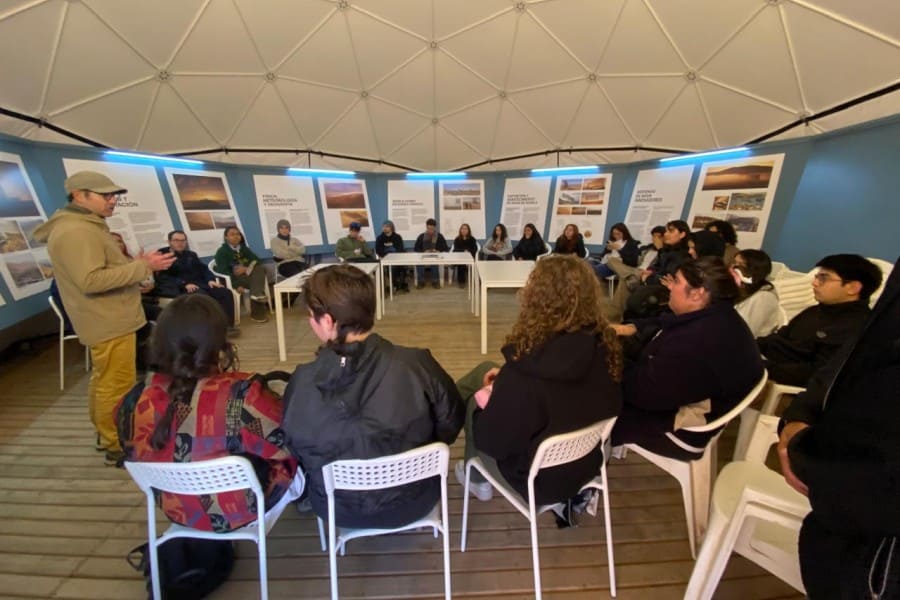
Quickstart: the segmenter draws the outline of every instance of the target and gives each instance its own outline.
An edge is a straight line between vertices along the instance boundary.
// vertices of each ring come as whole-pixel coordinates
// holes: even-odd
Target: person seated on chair
[[[860,255],[848,254],[836,254],[825,257],[816,264],[818,270],[812,281],[813,294],[817,304],[807,308],[774,333],[758,339],[759,350],[765,358],[771,379],[779,383],[804,387],[813,373],[824,365],[840,346],[857,335],[870,312],[868,299],[881,284],[882,274],[878,267]]]
[[[266,508],[276,519],[287,503],[299,497],[303,490],[303,475],[283,441],[281,400],[267,389],[265,381],[248,373],[236,371],[237,359],[235,348],[226,338],[227,321],[219,305],[210,297],[199,294],[187,294],[176,298],[162,310],[152,340],[153,370],[126,396],[117,409],[118,427],[127,461],[188,463],[235,455],[250,459],[264,492]],[[241,490],[208,496],[195,496],[161,493],[157,496],[160,507],[171,521],[200,530],[225,532],[236,529],[258,519],[253,495]]]
[[[684,460],[701,458],[708,442],[718,432],[685,432],[682,427],[703,425],[725,414],[743,399],[758,382],[763,373],[763,365],[753,338],[746,324],[733,308],[740,293],[732,275],[719,257],[705,257],[697,260],[689,259],[680,265],[674,277],[663,279],[670,291],[669,307],[672,312],[653,318],[614,327],[621,336],[638,335],[650,341],[638,351],[636,361],[627,361],[623,381],[624,406],[612,434],[613,445],[635,443],[656,454]]]
[[[347,262],[373,262],[377,260],[372,250],[365,241],[361,233],[361,223],[354,221],[349,224],[348,229],[348,235],[339,239],[337,242],[335,250],[336,256],[340,259]]]
[[[537,257],[543,254],[547,251],[543,240],[533,223],[527,223],[524,227],[522,233],[522,237],[514,249],[513,254],[515,260],[527,260],[536,261]]]
[[[322,476],[322,466],[343,459],[370,459],[395,454],[437,441],[453,444],[465,420],[465,407],[453,381],[428,350],[396,346],[373,331],[375,311],[375,287],[371,277],[350,265],[334,265],[316,271],[303,285],[302,297],[309,310],[309,327],[323,343],[314,361],[297,367],[286,390],[285,430],[289,447],[307,470],[309,497],[314,513],[327,520],[327,499]],[[434,478],[394,488],[361,492],[338,491],[335,495],[337,525],[346,527],[389,528],[402,526],[426,515],[440,499],[440,482]]]
[[[613,258],[619,258],[623,264],[632,267],[637,267],[640,256],[639,244],[632,236],[625,223],[616,223],[611,227],[609,237],[604,250],[600,256],[600,262],[592,265],[598,278],[603,279],[617,274],[608,265],[609,260]]]
[[[190,250],[186,234],[183,230],[174,230],[168,233],[169,247],[163,250],[175,254],[175,262],[167,269],[156,274],[156,291],[158,296],[165,298],[175,298],[184,294],[196,294],[208,295],[219,304],[233,333],[236,327],[235,318],[234,294],[220,283],[194,252]]]
[[[733,225],[727,221],[721,220],[716,220],[706,224],[704,230],[716,233],[721,237],[725,244],[723,259],[726,265],[730,267],[733,264],[734,258],[740,250],[737,246],[737,233]]]
[[[477,241],[472,237],[470,227],[466,222],[459,226],[458,235],[454,238],[452,249],[455,252],[468,252],[474,259],[478,251]],[[468,281],[468,267],[464,266],[456,266],[456,279],[460,288],[465,288]]]
[[[602,293],[599,282],[587,262],[572,256],[552,256],[537,262],[520,296],[521,310],[502,350],[506,363],[499,368],[491,363],[482,364],[458,382],[461,394],[468,398],[465,459],[480,457],[489,471],[502,479],[527,499],[527,478],[537,448],[547,437],[576,430],[619,414],[622,403],[619,381],[622,371],[622,354],[614,332],[600,315],[599,304]],[[535,495],[537,504],[558,503],[575,495],[584,484],[598,474],[604,456],[600,445],[591,452],[575,462],[542,471],[535,481]],[[482,501],[492,497],[491,486],[473,469],[470,481],[470,491]],[[464,465],[461,460],[456,466],[456,478],[464,482]]]
[[[141,330],[145,330],[149,333],[149,323],[156,321],[161,309],[159,305],[155,288],[156,286],[154,275],[151,275],[139,284],[142,306],[148,324]],[[134,258],[130,253],[122,235],[116,232],[110,232],[110,233],[123,255],[130,260],[134,260]],[[137,337],[141,338],[140,331]]]
[[[414,252],[425,253],[429,253],[448,252],[449,248],[443,235],[438,232],[436,222],[432,217],[426,220],[426,231],[418,236],[414,248]],[[425,286],[425,277],[426,267],[422,266],[417,266],[416,271],[418,283],[416,288],[421,289]],[[432,284],[435,289],[440,287],[440,278],[441,268],[437,266],[427,268],[434,273]]]
[[[582,236],[579,231],[577,225],[573,224],[567,224],[564,229],[563,234],[557,238],[553,252],[555,254],[574,254],[579,257],[584,257],[586,254]]]
[[[228,226],[224,232],[224,243],[217,251],[215,255],[216,270],[220,272],[231,276],[232,284],[239,295],[244,289],[249,289],[251,297],[251,320],[258,322],[266,322],[268,313],[267,290],[268,282],[266,272],[256,254],[252,252],[246,244],[243,235],[236,226]]]
[[[404,242],[401,236],[395,231],[395,227],[393,221],[387,220],[383,223],[382,232],[376,239],[375,244],[375,253],[380,259],[392,253],[401,253],[405,252]],[[401,291],[408,292],[409,288],[406,279],[406,266],[393,266],[391,269],[391,277],[393,281],[394,291],[400,292]]]
[[[483,260],[508,260],[512,257],[513,249],[505,225],[498,223],[493,230],[492,235],[485,243],[481,251]]]
[[[302,242],[297,238],[291,236],[291,223],[285,219],[280,219],[277,223],[277,235],[271,239],[270,244],[271,249],[278,273],[282,278],[288,278],[301,272],[307,267],[304,259],[305,248]]]
[[[773,285],[767,280],[772,268],[771,258],[762,250],[747,249],[739,251],[735,256],[730,268],[740,288],[740,295],[735,308],[748,325],[754,337],[762,337],[771,333],[781,324],[781,312],[779,306],[779,299]]]

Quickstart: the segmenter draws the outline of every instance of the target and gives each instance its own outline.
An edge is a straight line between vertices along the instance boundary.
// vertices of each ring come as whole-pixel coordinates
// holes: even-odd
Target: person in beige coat
[[[133,261],[123,255],[111,234],[105,220],[113,214],[119,198],[126,190],[101,173],[83,170],[67,178],[63,183],[70,203],[54,213],[50,219],[35,230],[34,239],[46,243],[61,298],[77,335],[91,351],[92,371],[88,394],[89,413],[98,435],[98,450],[104,450],[107,464],[120,466],[124,456],[119,443],[113,413],[116,405],[136,382],[136,333],[146,322],[141,303],[140,283],[157,271],[167,269],[175,259],[172,253],[140,253]]]

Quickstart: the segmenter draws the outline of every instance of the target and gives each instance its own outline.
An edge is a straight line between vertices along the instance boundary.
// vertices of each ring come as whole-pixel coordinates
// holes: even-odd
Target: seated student
[[[494,229],[491,237],[485,243],[482,249],[482,256],[484,260],[509,260],[513,252],[512,246],[505,225],[501,224],[497,224]]]
[[[722,238],[725,243],[725,249],[723,259],[727,266],[731,266],[735,256],[740,250],[737,246],[737,233],[733,225],[727,221],[721,220],[717,220],[709,223],[704,227],[705,230],[716,233]]]
[[[372,250],[365,241],[361,233],[361,223],[353,221],[348,225],[348,235],[338,240],[336,246],[335,253],[338,258],[348,262],[373,262],[377,260],[374,255]]]
[[[492,472],[497,473],[527,499],[527,474],[538,446],[547,437],[576,430],[618,414],[621,408],[620,378],[622,369],[621,351],[614,333],[600,315],[599,304],[602,294],[599,282],[587,262],[572,256],[552,256],[537,262],[520,297],[521,310],[502,351],[507,362],[499,369],[486,362],[458,382],[462,394],[468,398],[465,457],[469,459],[478,454]],[[603,449],[599,446],[582,459],[541,472],[534,483],[537,504],[557,503],[575,495],[583,484],[596,475],[603,460]],[[491,486],[473,470],[470,491],[482,501],[492,497]],[[456,465],[456,477],[464,483],[464,466],[462,461]],[[482,384],[487,388],[476,393]]]
[[[878,267],[860,255],[837,254],[825,257],[817,263],[818,271],[812,281],[813,294],[818,304],[806,309],[794,317],[788,324],[770,335],[757,339],[759,350],[765,358],[771,379],[780,383],[805,387],[811,375],[817,370],[848,340],[856,336],[869,314],[869,297],[881,284],[882,274]]]
[[[582,236],[579,231],[577,225],[573,224],[569,224],[565,226],[563,234],[557,238],[553,252],[555,254],[574,254],[579,257],[584,257],[586,254]]]
[[[270,243],[273,259],[276,263],[278,272],[280,276],[287,278],[302,272],[306,267],[304,259],[305,247],[299,239],[291,236],[291,224],[287,219],[282,219],[277,222],[277,235],[271,239]]]
[[[249,289],[251,296],[251,319],[256,322],[262,323],[268,320],[267,288],[268,282],[265,270],[259,263],[260,259],[246,244],[243,235],[237,227],[229,226],[224,230],[224,243],[217,251],[215,255],[216,271],[230,275],[235,290],[240,294],[245,289]]]
[[[259,379],[251,379],[251,374],[233,371],[237,361],[234,347],[226,339],[226,320],[219,306],[210,298],[197,293],[176,297],[161,313],[152,340],[153,371],[119,404],[117,417],[120,439],[128,461],[185,463],[236,455],[250,459],[264,492],[266,509],[275,519],[289,502],[299,497],[303,490],[303,476],[283,442],[282,422],[282,403]],[[189,496],[167,493],[157,494],[160,507],[171,521],[205,531],[228,532],[257,519],[254,497],[241,490],[208,496]],[[139,394],[134,405],[128,396]]]
[[[470,226],[466,223],[462,223],[459,228],[457,237],[453,241],[452,251],[457,252],[469,252],[474,258],[478,248],[476,240],[472,237]],[[459,287],[464,288],[468,280],[468,268],[464,266],[456,266],[456,276]]]
[[[426,231],[418,236],[414,248],[414,252],[427,253],[448,252],[449,248],[444,237],[437,230],[436,222],[432,217],[426,220]],[[416,270],[418,282],[417,289],[422,289],[425,285],[425,275],[426,267],[417,265]],[[432,284],[435,289],[440,287],[439,279],[441,270],[437,265],[433,267],[428,267],[428,271],[433,271],[433,279]]]
[[[716,419],[734,407],[756,385],[763,373],[762,362],[749,329],[734,309],[734,302],[740,293],[732,276],[719,257],[705,257],[698,260],[688,259],[680,265],[674,277],[665,280],[670,290],[669,307],[673,313],[614,327],[620,335],[640,337],[650,342],[637,352],[636,360],[627,362],[623,379],[624,406],[612,433],[613,445],[635,443],[657,454],[685,460],[693,460],[701,457],[708,442],[717,432],[685,432],[682,427],[701,425]]]
[[[304,284],[302,296],[309,309],[309,326],[323,343],[312,363],[298,365],[284,394],[287,402],[284,425],[290,449],[307,470],[309,497],[314,512],[323,519],[327,518],[327,503],[321,469],[324,465],[340,459],[370,459],[402,452],[436,441],[453,444],[465,419],[465,407],[452,380],[426,349],[399,347],[373,332],[375,309],[375,290],[371,277],[349,265],[337,265],[316,271]],[[346,527],[398,527],[426,515],[440,498],[440,482],[434,478],[397,488],[362,492],[336,492],[336,525]]]
[[[656,226],[651,229],[651,242],[645,245],[639,247],[639,261],[637,266],[630,266],[625,264],[621,257],[610,257],[606,264],[622,281],[631,274],[638,278],[643,270],[648,269],[658,255],[658,251],[664,247],[664,235],[666,232],[666,226]]]
[[[529,260],[534,261],[539,256],[547,252],[543,239],[537,231],[533,223],[528,223],[523,227],[522,237],[513,251],[514,260]]]
[[[637,267],[640,256],[638,241],[634,240],[627,227],[624,223],[616,223],[611,227],[609,237],[604,250],[601,254],[599,263],[594,263],[593,267],[598,278],[604,279],[617,274],[607,263],[613,258],[619,258],[624,265],[631,267]]]
[[[394,223],[387,219],[383,224],[382,229],[382,233],[376,238],[375,245],[375,253],[379,258],[383,258],[388,254],[405,252],[404,243],[402,237],[396,233]],[[406,279],[406,267],[400,266],[393,266],[391,269],[391,277],[393,281],[394,291],[410,292]]]
[[[740,250],[734,257],[731,269],[740,288],[740,295],[735,308],[748,325],[754,337],[761,337],[770,334],[779,326],[781,319],[778,294],[767,278],[771,272],[772,263],[768,255],[760,250]]]

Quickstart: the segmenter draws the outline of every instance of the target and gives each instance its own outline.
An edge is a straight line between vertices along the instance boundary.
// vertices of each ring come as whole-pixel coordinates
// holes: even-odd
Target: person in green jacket
[[[266,289],[268,282],[265,269],[260,263],[260,259],[248,247],[241,232],[237,227],[230,226],[225,229],[223,245],[218,249],[215,255],[216,271],[230,275],[235,290],[241,293],[246,289],[250,289],[251,301],[251,319],[256,322],[266,322],[268,309]]]
[[[348,262],[373,262],[377,261],[371,248],[367,245],[360,232],[361,226],[359,222],[354,221],[350,223],[347,237],[340,238],[337,242],[335,251],[337,257],[342,260]]]

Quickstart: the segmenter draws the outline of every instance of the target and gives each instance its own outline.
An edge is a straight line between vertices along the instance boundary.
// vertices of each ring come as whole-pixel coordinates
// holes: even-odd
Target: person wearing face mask
[[[731,270],[740,289],[740,295],[735,308],[745,321],[755,337],[765,336],[773,332],[780,324],[779,298],[772,284],[767,279],[771,271],[772,262],[767,254],[760,250],[740,250],[734,257]]]

